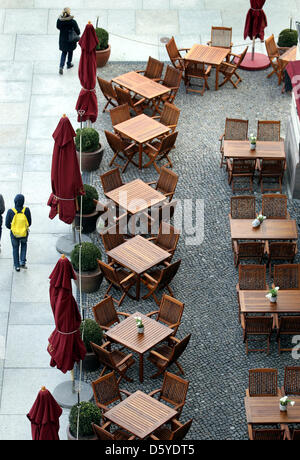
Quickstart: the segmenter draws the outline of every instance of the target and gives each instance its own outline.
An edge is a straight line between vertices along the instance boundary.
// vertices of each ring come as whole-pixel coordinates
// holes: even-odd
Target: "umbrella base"
[[[259,53],[254,53],[254,60],[252,60],[252,53],[247,53],[245,57],[240,66],[240,69],[251,71],[265,70],[266,69],[270,66],[270,62],[269,58],[265,54]],[[235,63],[237,60],[237,58],[235,58]]]
[[[75,245],[79,243],[79,233],[75,231],[75,242],[74,239],[73,233],[69,235],[63,236],[58,239],[56,245],[56,250],[61,254],[70,255]],[[81,241],[84,242],[92,242],[91,238],[83,234],[81,236]]]
[[[68,409],[72,407],[78,403],[78,395],[79,381],[75,380],[75,392],[73,392],[73,385],[72,381],[67,381],[60,384],[55,388],[52,394],[55,399],[60,406]],[[91,385],[81,381],[80,392],[80,401],[91,401],[93,397],[93,393]]]

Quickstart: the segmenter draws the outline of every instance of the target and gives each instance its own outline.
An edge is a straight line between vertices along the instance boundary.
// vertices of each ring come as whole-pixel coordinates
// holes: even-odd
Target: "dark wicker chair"
[[[175,143],[177,138],[178,132],[172,132],[158,141],[156,141],[151,143],[147,143],[144,149],[144,153],[149,157],[149,161],[144,165],[145,168],[150,167],[152,163],[159,175],[162,169],[157,165],[157,161],[161,161],[165,159],[168,161],[162,166],[167,167],[173,167],[172,162],[169,156],[171,152],[171,150],[175,147]]]
[[[266,351],[267,354],[269,354],[269,349],[271,336],[273,329],[273,317],[252,316],[245,318],[244,341],[246,345],[246,353],[248,356],[248,351]],[[267,348],[260,348],[250,349],[248,345],[249,339],[252,336],[262,336],[266,337],[267,343]]]
[[[183,303],[171,296],[164,294],[162,298],[160,303],[159,310],[153,311],[147,314],[148,317],[153,317],[151,316],[157,315],[156,320],[161,322],[170,328],[174,330],[174,336],[176,335],[178,328],[180,324],[184,308],[184,303]]]
[[[123,185],[122,179],[121,177],[119,168],[115,168],[115,169],[108,171],[100,176],[101,181],[103,189],[103,190],[105,194]]]
[[[282,181],[284,173],[285,168],[285,164],[284,160],[272,160],[262,159],[260,163],[258,163],[259,175],[258,181],[261,185],[261,193],[273,191],[277,191],[282,192]],[[269,179],[274,179],[270,184]],[[268,180],[267,185],[266,187],[266,179]]]
[[[150,435],[150,439],[157,441],[179,441],[184,439],[190,428],[192,423],[193,419],[191,419],[187,422],[185,424],[181,424],[178,420],[172,418],[171,423],[171,429],[165,425],[160,428]]]
[[[292,264],[297,253],[297,243],[293,242],[268,242],[267,240],[266,245],[266,252],[268,259],[268,265],[271,264],[272,259],[273,260],[283,260],[288,261]]]
[[[90,341],[90,346],[97,357],[99,361],[99,363],[104,365],[103,369],[99,377],[103,377],[107,369],[113,370],[120,375],[117,381],[118,385],[123,378],[128,382],[132,382],[133,380],[126,376],[126,373],[131,366],[135,363],[132,353],[127,355],[119,350],[111,350],[111,342],[106,342],[100,346]]]
[[[107,331],[115,324],[120,322],[119,316],[123,316],[126,317],[131,316],[127,313],[121,312],[117,312],[114,306],[113,300],[111,296],[108,296],[97,304],[92,307],[93,313],[95,320],[99,325],[103,331]]]
[[[163,107],[163,109],[161,115],[154,116],[151,118],[157,119],[162,124],[170,128],[171,132],[174,132],[177,126],[180,114],[180,109],[178,108],[173,104],[166,102]]]
[[[256,201],[255,196],[235,196],[231,197],[231,218],[234,219],[255,219],[256,215],[255,209],[256,207]]]
[[[237,71],[239,68],[248,50],[248,45],[243,52],[237,57],[236,61],[232,60],[229,64],[229,62],[224,62],[220,65],[219,70],[219,72],[223,74],[224,78],[222,82],[220,83],[219,87],[222,87],[225,83],[229,81],[233,86],[236,90],[238,86],[238,85],[242,80],[240,76],[238,75]],[[237,78],[234,82],[233,77]]]
[[[118,106],[113,109],[110,110],[110,115],[112,123],[113,127],[114,126],[130,119],[131,118],[129,106],[128,104],[125,104]]]
[[[117,97],[118,104],[121,105],[128,104],[129,107],[134,113],[136,115],[142,114],[146,105],[146,99],[144,98],[140,98],[132,97],[129,91],[120,87],[116,86],[115,89]]]
[[[129,164],[130,163],[134,164],[134,166],[138,167],[138,164],[132,160],[134,156],[138,151],[138,146],[133,142],[130,143],[125,141],[115,134],[105,130],[105,133],[107,141],[114,154],[112,159],[109,164],[109,166],[115,166],[121,169],[122,173],[124,172]],[[122,166],[116,162],[117,157],[126,162]]]
[[[281,336],[291,336],[300,335],[300,316],[281,316],[279,319],[279,325],[277,331],[277,335],[276,339],[278,343],[278,352],[280,355],[281,351],[292,351],[294,347],[286,348],[281,347]]]
[[[233,194],[236,190],[241,191],[248,191],[252,192],[253,186],[253,177],[254,177],[256,161],[251,159],[244,159],[234,158],[231,162],[228,158],[227,163],[228,177],[228,181],[229,185],[231,184]],[[250,181],[246,184],[240,187],[237,187],[235,181],[238,178],[247,179]]]
[[[109,405],[115,402],[120,402],[123,401],[122,394],[128,395],[132,394],[125,390],[121,390],[119,387],[119,384],[114,371],[113,371],[105,375],[100,376],[97,380],[91,382],[92,387],[95,401],[96,405],[104,412],[110,409]]]
[[[247,265],[239,265],[239,282],[237,286],[237,290],[264,290],[268,289],[266,283],[266,265],[254,265],[251,264]]]
[[[164,374],[164,378],[163,382],[162,387],[149,393],[149,396],[153,396],[159,394],[158,400],[162,400],[171,405],[178,413],[177,419],[180,416],[186,400],[186,397],[189,385],[189,381],[186,380],[176,375],[166,371]]]
[[[252,431],[253,437],[251,440],[258,441],[256,440],[263,441],[283,441],[285,437],[286,432],[285,429],[256,429]]]
[[[148,239],[161,248],[169,252],[170,254],[169,262],[171,261],[176,249],[179,240],[180,232],[173,227],[173,226],[166,222],[162,221],[160,225],[158,234],[154,237]]]
[[[139,73],[143,73],[145,77],[146,77],[155,81],[160,81],[162,75],[164,64],[164,63],[160,61],[149,56],[146,68],[145,70],[138,70],[135,72]]]
[[[281,396],[281,392],[277,385],[278,379],[278,373],[277,369],[261,368],[263,369],[253,369],[249,370],[249,387],[246,391],[246,395],[252,397],[260,397],[277,396]]]
[[[97,77],[98,83],[100,87],[101,91],[107,102],[103,110],[103,112],[105,112],[108,106],[111,105],[114,107],[118,106],[117,100],[117,96],[115,91],[111,82],[105,80],[99,77]]]
[[[245,260],[256,259],[260,263],[262,263],[265,251],[266,250],[264,242],[243,242],[233,241],[234,261],[236,268],[242,259]]]
[[[285,366],[284,384],[281,391],[283,395],[291,396],[294,395],[300,396],[300,366]]]
[[[131,435],[125,431],[120,429],[116,430],[113,432],[108,431],[107,428],[109,429],[111,425],[112,422],[107,422],[103,425],[101,426],[95,425],[97,424],[92,423],[92,427],[94,432],[97,437],[97,440],[104,441],[114,441],[131,440],[135,439],[135,436]]]
[[[180,52],[185,50],[185,52],[189,51],[189,48],[186,48],[178,49],[175,40],[173,36],[166,45],[166,49],[171,62],[175,69],[176,69],[183,72],[185,70],[186,64],[186,63],[182,56]]]
[[[157,305],[160,305],[160,302],[157,297],[155,293],[157,290],[161,290],[165,288],[167,289],[172,297],[174,297],[174,294],[172,290],[169,285],[175,276],[179,268],[181,263],[181,258],[179,260],[161,269],[154,270],[149,273],[144,273],[141,279],[149,291],[142,299],[146,299],[152,295]]]
[[[127,295],[132,298],[128,292],[132,286],[136,283],[136,277],[134,273],[130,273],[122,269],[117,270],[110,265],[98,260],[99,265],[102,273],[108,282],[109,286],[106,292],[104,297],[107,297],[110,291],[113,286],[120,289],[122,293],[120,300],[113,298],[113,301],[117,304],[118,308],[122,303],[124,299]]]
[[[178,360],[182,354],[185,350],[190,340],[191,334],[190,334],[180,341],[180,340],[173,336],[170,337],[170,345],[162,345],[155,349],[150,351],[148,358],[158,369],[156,373],[150,377],[155,378],[164,373],[168,367],[174,364],[178,367],[180,374],[184,374],[183,369],[179,363]]]
[[[287,211],[287,196],[280,194],[263,194],[262,197],[262,214],[268,218],[277,219],[286,219],[290,217]]]
[[[248,140],[248,120],[226,118],[225,125],[225,132],[221,136],[219,140],[220,142],[221,161],[220,166],[221,168],[225,164],[224,159],[224,151],[223,140]]]
[[[274,265],[274,284],[281,289],[299,289],[299,264],[284,264],[280,265]]]
[[[258,122],[257,129],[257,140],[260,141],[265,141],[276,142],[280,141],[280,130],[281,122],[279,121],[264,120],[264,121],[259,120]]]

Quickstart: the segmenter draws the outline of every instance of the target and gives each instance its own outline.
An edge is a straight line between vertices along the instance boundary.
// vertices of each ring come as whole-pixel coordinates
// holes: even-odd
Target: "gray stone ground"
[[[181,338],[191,332],[192,338],[187,350],[180,360],[190,384],[187,400],[182,417],[184,421],[192,417],[194,421],[188,439],[248,439],[243,399],[248,383],[248,370],[252,368],[273,367],[279,370],[279,385],[283,383],[285,365],[297,365],[289,353],[277,354],[276,342],[273,336],[270,355],[258,352],[246,356],[241,329],[238,320],[238,308],[235,287],[238,281],[238,273],[233,264],[228,217],[230,206],[231,189],[228,185],[225,171],[219,168],[219,136],[223,132],[225,117],[248,118],[250,123],[249,132],[255,132],[258,119],[281,119],[283,136],[290,109],[290,96],[280,92],[275,80],[266,78],[267,72],[248,73],[240,71],[243,81],[237,90],[228,85],[214,92],[214,72],[210,78],[211,91],[205,92],[204,96],[185,94],[183,84],[175,101],[181,112],[178,128],[179,134],[175,149],[172,155],[174,169],[180,176],[175,199],[203,199],[205,204],[205,233],[203,243],[199,246],[187,246],[182,235],[173,260],[182,259],[180,270],[172,283],[175,297],[185,303],[185,310],[177,336]],[[103,129],[111,129],[110,115],[100,114],[95,127],[99,130],[105,151],[100,170],[93,173],[90,182],[96,186],[103,200],[99,175],[109,169],[111,154],[103,133]],[[153,380],[148,377],[155,372],[153,366],[146,360],[144,385],[138,381],[138,361],[127,374],[135,380],[131,385],[124,381],[121,386],[131,391],[139,389],[150,391],[161,386],[162,378]],[[126,298],[119,310],[133,313],[138,310],[144,313],[157,309],[153,299],[139,302]],[[104,78],[109,79],[132,69],[143,68],[140,64],[110,64],[97,73]],[[148,181],[158,178],[154,168],[140,171],[130,164],[122,179],[127,182],[139,177]],[[108,284],[104,281],[99,291],[86,297],[87,315],[92,317],[91,307],[102,299]],[[299,201],[289,201],[288,208],[292,217],[297,219],[299,214]],[[255,190],[258,211],[261,203],[261,193],[256,179]],[[96,379],[99,372],[84,376],[87,381]],[[102,95],[98,93],[101,108],[104,102]],[[170,371],[178,372],[175,366]],[[120,296],[115,290],[114,295]]]

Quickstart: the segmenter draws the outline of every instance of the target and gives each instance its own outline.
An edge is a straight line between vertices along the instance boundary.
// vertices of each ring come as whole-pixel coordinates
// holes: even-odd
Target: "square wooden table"
[[[195,44],[192,47],[184,57],[185,60],[190,62],[197,63],[203,63],[214,66],[216,69],[216,76],[215,89],[218,90],[219,84],[219,68],[222,63],[227,57],[231,50],[227,48],[222,48],[209,46],[205,45]]]
[[[258,227],[252,227],[252,223],[253,219],[233,219],[229,216],[231,236],[232,241],[237,240],[282,240],[293,241],[298,239],[298,233],[296,220],[288,219],[267,219]]]
[[[112,81],[118,85],[127,89],[149,100],[159,97],[169,92],[171,89],[148,78],[141,74],[134,71],[131,71],[112,79]]]
[[[167,198],[163,194],[144,182],[140,179],[136,179],[117,188],[105,194],[107,197],[123,208],[128,212],[133,215],[146,210],[160,203],[164,202]]]
[[[106,337],[118,343],[135,352],[139,355],[139,379],[142,384],[143,380],[144,370],[143,357],[145,353],[175,332],[172,329],[138,312],[136,312],[115,326],[109,329],[106,334]],[[137,316],[141,317],[144,327],[144,333],[142,334],[138,333],[135,318]]]
[[[136,292],[136,299],[140,300],[140,277],[146,271],[164,261],[170,257],[170,253],[166,251],[139,235],[137,235],[124,243],[107,252],[107,256],[116,262],[132,271],[137,275]]]
[[[142,162],[143,144],[144,144],[152,140],[169,132],[169,128],[145,114],[142,114],[137,116],[118,124],[114,126],[114,130],[122,136],[126,138],[130,138],[138,144],[139,148],[139,169],[143,168],[142,167]]]
[[[106,412],[104,417],[141,439],[143,439],[148,436],[161,426],[168,422],[178,414],[175,410],[152,397],[138,390],[121,402]]]
[[[250,144],[248,140],[240,141],[232,140],[224,140],[224,158],[252,159],[260,159],[281,160],[285,160],[286,158],[284,146],[284,141],[273,142],[261,141],[257,141],[256,147],[255,151],[250,149]]]

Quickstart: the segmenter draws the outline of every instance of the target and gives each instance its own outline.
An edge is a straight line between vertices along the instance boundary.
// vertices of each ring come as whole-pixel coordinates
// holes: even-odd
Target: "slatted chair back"
[[[169,285],[175,276],[179,268],[181,263],[181,259],[179,259],[179,260],[163,268],[162,268],[159,279],[157,283],[157,289],[161,289]]]
[[[178,360],[183,353],[187,347],[189,343],[191,336],[191,334],[188,334],[186,337],[179,342],[174,345],[173,348],[172,354],[169,359],[169,365],[173,363]]]
[[[214,27],[214,25],[211,29],[211,46],[216,47],[231,48],[232,44],[232,28],[224,27]]]
[[[129,91],[125,89],[123,89],[117,86],[115,89],[117,97],[118,103],[119,105],[123,105],[128,104],[128,106],[134,108],[134,103],[131,96]]]
[[[274,265],[274,284],[281,289],[299,289],[299,264],[283,264],[279,265]]]
[[[149,56],[146,68],[144,74],[145,77],[152,79],[159,80],[161,77],[164,65],[164,63],[160,61]]]
[[[101,181],[103,189],[103,190],[105,194],[123,185],[123,183],[121,177],[119,168],[115,168],[112,170],[108,171],[100,176]]]
[[[175,191],[178,181],[179,176],[173,171],[168,168],[164,167],[162,167],[160,171],[160,173],[155,189],[168,196],[170,202],[175,192]],[[174,137],[174,136],[167,142],[171,142],[173,146],[175,142],[176,141],[177,135]],[[173,134],[177,134],[172,132],[171,137]]]
[[[256,440],[267,441],[284,441],[285,431],[284,429],[255,429],[252,431],[253,435],[253,440],[258,441]]]
[[[262,176],[277,177],[277,176],[282,177],[282,176],[284,172],[284,160],[276,160],[262,159],[261,162],[261,174]]]
[[[119,318],[115,309],[113,300],[111,296],[106,297],[100,302],[92,307],[93,313],[95,320],[101,328],[108,328],[115,324],[120,322]]]
[[[223,62],[220,67],[220,72],[224,75],[224,79],[220,85],[218,86],[222,87],[228,80],[237,89],[238,85],[242,80],[240,76],[238,75],[237,70],[238,70],[246,55],[248,49],[248,45],[243,52],[236,58],[236,61],[231,61],[231,63]],[[233,80],[234,75],[236,77],[236,81]]]
[[[287,196],[282,194],[262,194],[262,214],[268,218],[279,219],[285,219],[288,217],[287,206]]]
[[[118,153],[122,151],[124,149],[124,145],[122,140],[120,137],[113,133],[109,131],[105,130],[105,135],[108,143],[110,147],[114,153]]]
[[[184,424],[180,427],[179,427],[174,431],[172,431],[172,436],[171,434],[170,440],[174,441],[178,441],[184,439],[188,432],[189,432],[193,419],[190,419],[189,421]]]
[[[255,258],[262,259],[264,254],[265,244],[264,242],[239,242],[238,245],[238,255],[241,260],[241,258],[245,259],[250,258],[248,259]]]
[[[169,127],[174,131],[177,126],[180,114],[180,109],[179,109],[173,104],[168,103],[170,102],[166,102],[163,107],[163,109],[160,117],[159,122]]]
[[[245,318],[245,328],[246,334],[271,334],[273,325],[273,317],[253,316],[249,317],[249,316]]]
[[[294,429],[293,431],[292,440],[300,441],[300,429]]]
[[[113,283],[115,285],[119,286],[119,282],[118,278],[116,274],[116,270],[114,268],[107,264],[99,260],[98,259],[98,263],[100,267],[101,271],[103,275],[109,283]]]
[[[167,87],[172,88],[176,88],[176,93],[180,85],[182,77],[182,72],[168,65],[166,69],[165,75],[162,84]]]
[[[97,78],[101,91],[103,95],[107,100],[108,101],[103,111],[104,112],[109,104],[113,105],[115,108],[116,104],[115,105],[113,101],[117,102],[117,96],[115,91],[111,82],[105,80],[98,76]]]
[[[114,126],[128,120],[131,118],[129,106],[128,104],[124,104],[118,106],[113,109],[110,110],[110,115],[113,127]]]
[[[108,431],[101,427],[93,423],[92,422],[92,427],[94,432],[97,437],[98,440],[105,441],[111,441],[116,439],[114,435]]]
[[[247,265],[239,265],[239,290],[266,290],[266,265],[257,265],[251,264]]]
[[[275,41],[274,35],[273,34],[265,40],[265,44],[268,56],[269,56],[269,58],[279,57],[280,56],[278,48]]]
[[[176,405],[185,403],[187,393],[189,385],[189,381],[186,380],[176,375],[166,371],[164,374],[164,378],[159,398],[171,404]]]
[[[272,259],[277,260],[275,259],[288,260],[293,261],[294,258],[297,250],[297,243],[293,242],[270,242],[268,243],[269,251],[269,259]]]
[[[184,64],[175,41],[174,37],[172,36],[168,43],[166,45],[166,49],[171,62],[176,69],[184,70]]]
[[[224,139],[227,140],[247,140],[248,138],[248,120],[238,119],[234,119],[226,118],[225,125],[225,130]]]
[[[174,254],[175,251],[177,246],[180,234],[180,232],[167,222],[162,221],[160,225],[159,231],[157,237],[155,241],[155,244],[164,249],[172,254]]]
[[[256,216],[256,211],[255,213],[256,205],[256,201],[255,196],[234,196],[232,197],[231,198],[231,218],[234,219],[254,219]]]
[[[112,353],[103,347],[93,343],[94,342],[90,342],[91,347],[93,351],[97,357],[99,361],[100,362],[104,365],[111,369],[115,369],[115,365],[112,359]]]
[[[277,396],[278,392],[277,382],[278,378],[278,374],[277,369],[253,369],[249,371],[249,397],[254,397]]]
[[[284,383],[284,391],[286,395],[300,395],[300,366],[286,366],[285,368]]]
[[[257,140],[260,141],[268,141],[272,142],[273,141],[275,142],[280,141],[280,128],[281,122],[279,121],[260,121],[259,119],[258,123],[257,132]]]
[[[151,211],[151,231],[150,233],[159,235],[159,229],[162,222],[165,222],[170,223],[170,222],[174,215],[176,208],[177,204],[177,200],[173,200],[173,201],[167,203],[162,205],[163,206],[152,207],[150,213]]]
[[[300,334],[300,317],[298,316],[281,316],[279,322],[278,335],[282,334],[291,335],[296,335]]]
[[[234,158],[232,161],[232,175],[249,175],[254,174],[256,161],[251,159],[244,159]]]
[[[107,406],[112,403],[116,401],[122,401],[122,398],[117,381],[116,375],[114,371],[100,377],[96,380],[91,382],[92,387],[94,396],[96,403],[98,403]]]
[[[165,153],[169,153],[171,151],[175,144],[177,138],[178,132],[178,131],[174,132],[173,132],[164,137],[163,138],[160,144],[158,149],[159,151],[159,156]]]
[[[178,324],[174,329],[174,335],[176,334],[181,320],[184,308],[184,304],[173,297],[168,295],[164,294],[161,300],[158,314],[157,321],[160,321],[165,324],[169,327],[173,325]]]
[[[125,241],[124,235],[119,232],[119,226],[115,225],[106,230],[100,234],[102,239],[103,244],[106,252],[111,250],[120,245],[124,243]]]

